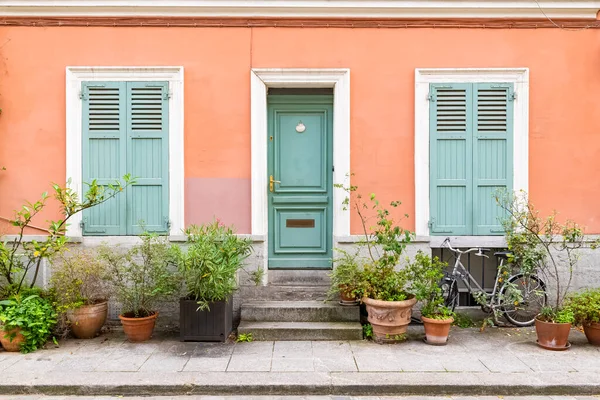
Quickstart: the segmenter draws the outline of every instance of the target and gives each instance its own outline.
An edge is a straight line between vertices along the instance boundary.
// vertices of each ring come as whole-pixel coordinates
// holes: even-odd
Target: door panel
[[[269,268],[330,268],[332,253],[332,160],[333,156],[332,141],[332,95],[274,95],[268,97],[268,174],[274,181],[272,192],[268,187],[269,215]]]

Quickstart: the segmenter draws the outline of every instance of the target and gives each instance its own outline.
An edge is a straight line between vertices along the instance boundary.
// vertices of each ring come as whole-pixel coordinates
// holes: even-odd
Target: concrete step
[[[328,270],[286,270],[268,270],[268,281],[269,285],[282,286],[329,286],[331,280],[328,274],[332,271]]]
[[[247,334],[251,333],[254,341],[286,341],[309,340],[313,341],[322,340],[362,340],[363,337],[361,324],[357,322],[266,322],[242,321],[238,328],[238,333]]]
[[[289,301],[293,300],[300,301],[322,301],[326,299],[329,285],[318,285],[308,286],[304,285],[298,286],[281,286],[277,285],[257,286],[248,286],[244,285],[239,287],[238,294],[239,298],[249,301]]]
[[[336,302],[306,301],[253,301],[251,302],[243,302],[241,308],[241,317],[242,321],[268,321],[291,322],[360,322],[360,311],[358,306],[343,306]]]

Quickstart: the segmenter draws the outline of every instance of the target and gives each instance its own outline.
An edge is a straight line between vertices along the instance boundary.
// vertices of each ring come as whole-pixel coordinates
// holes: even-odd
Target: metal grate
[[[491,249],[491,251],[486,253],[491,258],[480,257],[470,253],[462,256],[461,261],[465,267],[474,278],[487,292],[492,292],[495,278],[500,259],[494,256],[494,252],[503,251],[507,249]],[[451,273],[455,262],[455,256],[453,252],[448,249],[442,248],[432,249],[432,256],[436,256],[448,264],[447,272]],[[475,300],[461,281],[459,281],[459,306],[479,306]],[[460,250],[466,250],[461,248]]]

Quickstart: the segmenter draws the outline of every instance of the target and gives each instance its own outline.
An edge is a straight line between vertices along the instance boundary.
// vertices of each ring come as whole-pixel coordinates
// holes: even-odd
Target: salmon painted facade
[[[448,235],[466,246],[502,246],[502,236],[492,192],[499,188],[528,191],[531,201],[544,212],[554,209],[585,226],[588,234],[600,234],[600,101],[600,32],[597,17],[600,3],[593,1],[301,1],[59,1],[0,1],[0,165],[0,216],[7,217],[25,201],[35,199],[54,182],[64,183],[68,178],[79,191],[89,179],[116,179],[128,172],[140,179],[127,195],[79,217],[69,228],[69,235],[82,243],[120,242],[141,231],[140,224],[178,240],[184,227],[218,218],[255,240],[256,268],[330,269],[333,248],[351,244],[361,232],[359,220],[341,205],[345,194],[332,185],[345,182],[348,174],[363,193],[375,193],[383,202],[402,200],[396,216],[409,215],[403,226],[417,233],[415,248],[434,248]],[[581,280],[593,272],[592,258],[585,260]],[[40,221],[57,217],[57,209],[44,214]]]

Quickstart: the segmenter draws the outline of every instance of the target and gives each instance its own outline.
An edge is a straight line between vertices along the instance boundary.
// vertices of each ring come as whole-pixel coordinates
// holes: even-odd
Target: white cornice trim
[[[292,18],[482,18],[543,19],[547,17],[558,19],[595,19],[600,8],[600,1],[570,1],[542,0],[538,2],[526,0],[503,1],[497,0],[478,1],[458,0],[425,0],[413,1],[389,0],[194,0],[0,0],[0,17],[199,17],[271,18],[275,17]]]

